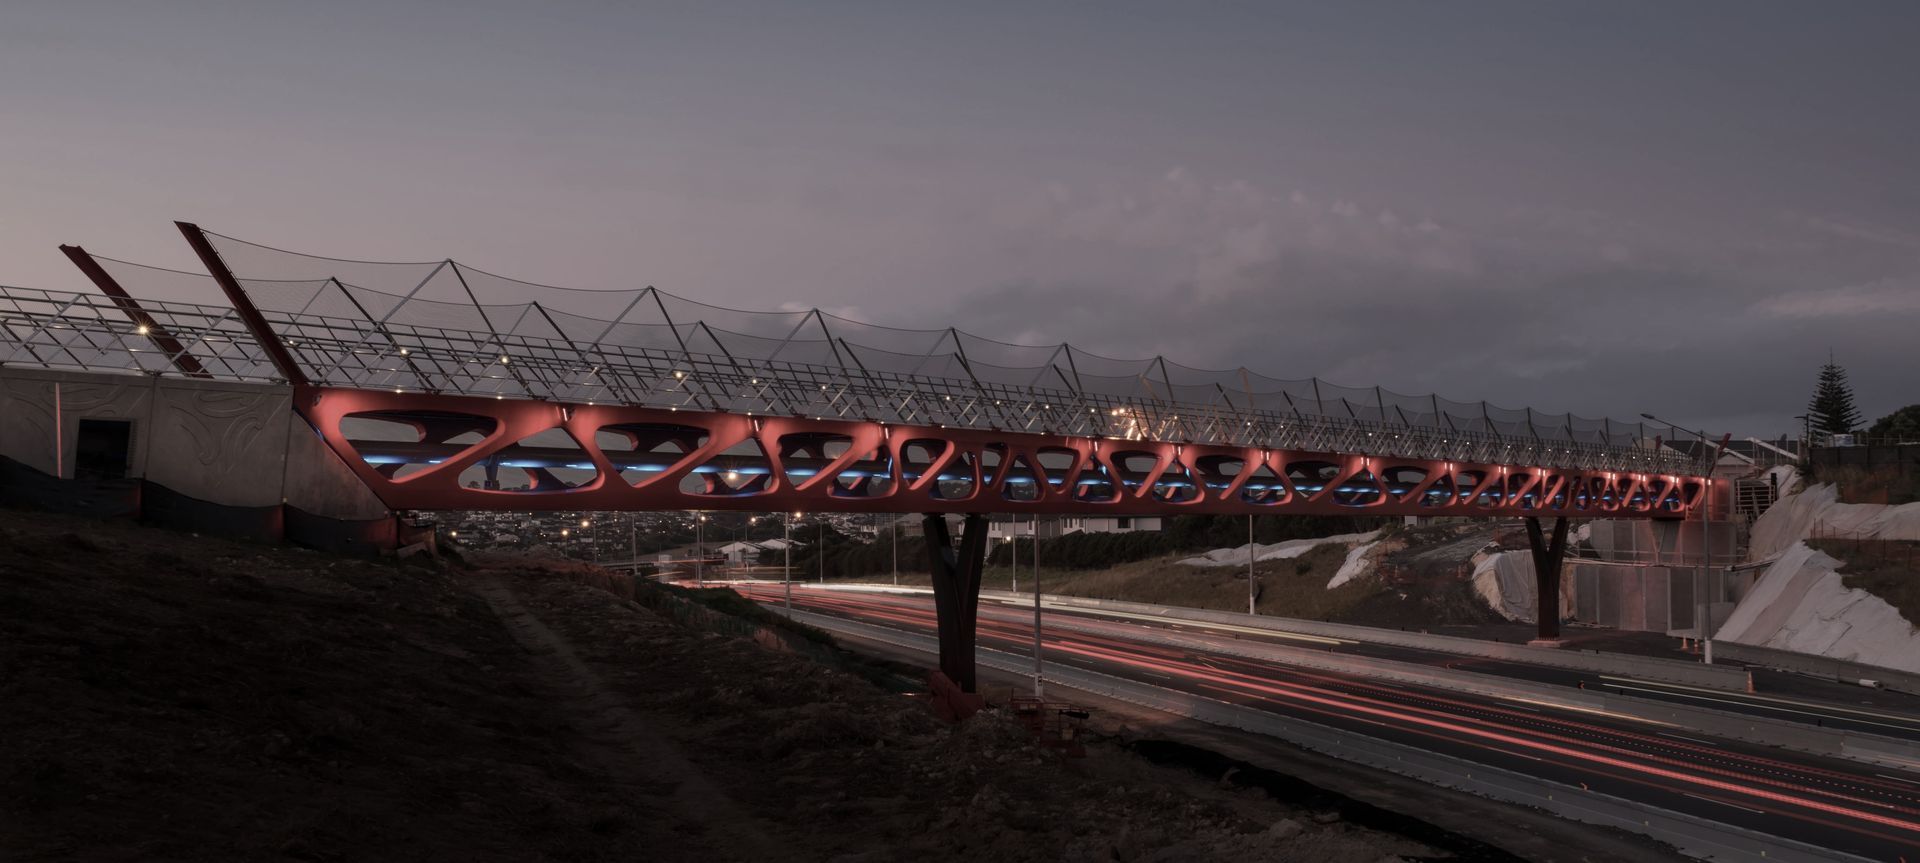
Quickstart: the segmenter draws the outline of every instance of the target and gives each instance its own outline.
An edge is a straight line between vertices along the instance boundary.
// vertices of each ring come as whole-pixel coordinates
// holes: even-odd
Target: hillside
[[[751,640],[691,628],[569,580],[562,569],[510,562],[467,571],[344,560],[309,552],[227,543],[109,523],[0,510],[0,779],[0,860],[836,860],[841,861],[1245,859],[1360,861],[1435,853],[1410,842],[1282,806],[1264,795],[1151,763],[1102,742],[1083,760],[1061,760],[992,712],[959,727],[940,725],[916,699]]]

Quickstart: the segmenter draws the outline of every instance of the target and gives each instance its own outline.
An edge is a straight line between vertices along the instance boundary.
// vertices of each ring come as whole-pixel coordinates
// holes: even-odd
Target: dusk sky
[[[1181,362],[1624,419],[1645,411],[1688,425],[1755,435],[1794,433],[1829,349],[1848,370],[1868,421],[1920,396],[1920,4],[1907,3],[904,3],[10,3],[0,6],[0,285],[89,289],[55,247],[64,242],[127,260],[197,269],[172,220],[284,248],[363,259],[453,259],[524,279],[589,288],[657,287],[692,298],[744,308],[823,307],[880,324],[962,328],[1008,341],[1060,342],[1120,357],[1161,354]]]

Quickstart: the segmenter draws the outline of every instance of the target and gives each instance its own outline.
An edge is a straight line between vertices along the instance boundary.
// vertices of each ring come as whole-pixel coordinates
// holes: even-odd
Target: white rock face
[[[1178,562],[1183,565],[1214,567],[1232,566],[1243,567],[1248,566],[1248,557],[1251,552],[1255,561],[1265,561],[1296,558],[1323,544],[1335,544],[1351,545],[1373,542],[1380,531],[1376,530],[1363,533],[1345,534],[1316,538],[1289,540],[1269,545],[1253,544],[1209,551],[1198,557],[1184,559]]]
[[[1327,586],[1329,590],[1336,588],[1363,575],[1371,570],[1372,560],[1366,555],[1378,545],[1377,541],[1354,546],[1349,552],[1341,567],[1330,580]]]
[[[1756,520],[1750,534],[1749,562],[1767,561],[1783,553],[1795,543],[1812,536],[1842,536],[1850,538],[1888,540],[1920,540],[1920,503],[1891,506],[1871,504],[1849,504],[1837,502],[1837,489],[1832,484],[1819,484],[1780,499]]]
[[[1475,569],[1472,576],[1473,588],[1487,605],[1508,620],[1520,622],[1535,622],[1536,591],[1530,552],[1503,552],[1475,555]]]
[[[1865,591],[1846,588],[1837,570],[1843,563],[1796,540],[1783,550],[1714,636],[1718,639],[1825,656],[1920,673],[1920,633],[1890,605]],[[1905,508],[1836,504],[1885,510]]]

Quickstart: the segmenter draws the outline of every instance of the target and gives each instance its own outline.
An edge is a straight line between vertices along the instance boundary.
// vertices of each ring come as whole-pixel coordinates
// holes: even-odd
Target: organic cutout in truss
[[[1151,477],[1160,464],[1161,456],[1152,452],[1134,450],[1115,452],[1110,457],[1110,461],[1118,474],[1117,478],[1126,493],[1137,493],[1145,482]]]
[[[850,435],[834,432],[807,432],[782,435],[778,441],[782,468],[789,487],[799,488],[810,483],[848,451],[854,441]]]
[[[1236,454],[1207,454],[1192,460],[1192,473],[1208,493],[1223,491],[1246,470],[1246,459]]]
[[[890,495],[894,486],[891,457],[884,448],[863,453],[861,458],[831,478],[830,495],[840,498],[881,498]]]
[[[1453,504],[1460,493],[1451,473],[1442,473],[1432,484],[1420,500],[1416,502],[1419,506],[1441,507]]]
[[[1268,464],[1263,462],[1256,465],[1239,490],[1239,497],[1243,502],[1259,505],[1276,505],[1287,500],[1290,496],[1280,474]]]
[[[1186,503],[1199,499],[1202,493],[1202,488],[1191,471],[1178,457],[1169,460],[1166,468],[1154,483],[1151,492],[1153,499],[1167,503]]]
[[[900,448],[902,477],[910,489],[926,488],[937,484],[938,480],[933,473],[934,468],[954,445],[946,441],[925,438],[910,440]]]
[[[680,481],[680,492],[691,496],[724,498],[749,496],[769,493],[775,486],[775,478],[771,471],[772,461],[758,439],[750,436],[740,440],[695,468]]]
[[[1032,502],[1040,499],[1047,493],[1043,487],[1048,481],[1048,475],[1034,466],[1024,454],[1013,454],[1005,460],[1004,467],[1006,480],[1001,487],[1001,496],[1006,500]]]
[[[1320,495],[1327,489],[1334,486],[1339,478],[1339,466],[1328,461],[1307,459],[1289,462],[1286,466],[1287,475],[1296,489],[1311,498]]]
[[[1378,504],[1384,500],[1387,493],[1385,485],[1371,469],[1363,469],[1343,479],[1334,489],[1329,498],[1338,505],[1359,508]]]
[[[497,421],[489,417],[461,413],[430,411],[368,411],[346,415],[339,424],[342,437],[359,458],[388,480],[405,480],[456,457],[481,442],[497,428]]]
[[[710,437],[709,431],[694,426],[658,423],[626,423],[603,426],[595,432],[596,445],[619,472],[620,478],[630,486],[641,487],[669,474],[687,458],[706,444]]]
[[[1072,492],[1072,499],[1077,502],[1092,503],[1103,503],[1117,500],[1123,487],[1114,478],[1104,459],[1095,457],[1088,460]]]
[[[600,474],[584,447],[565,429],[549,428],[528,436],[490,456],[489,461],[499,468],[517,469],[526,476],[527,485],[507,487],[503,481],[500,491],[522,493],[564,491],[589,487],[595,484]]]
[[[1428,477],[1428,471],[1420,467],[1403,465],[1388,467],[1381,471],[1385,481],[1383,485],[1388,495],[1396,502],[1406,500],[1407,496],[1419,490]]]

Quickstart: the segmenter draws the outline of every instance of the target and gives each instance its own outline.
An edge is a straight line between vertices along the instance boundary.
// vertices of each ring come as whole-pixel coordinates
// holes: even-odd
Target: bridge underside
[[[1135,515],[1284,513],[1324,515],[1684,518],[1707,494],[1702,478],[1693,477],[1197,444],[604,405],[588,405],[305,386],[296,389],[295,407],[384,503],[398,510],[704,510],[928,513],[986,512]]]

